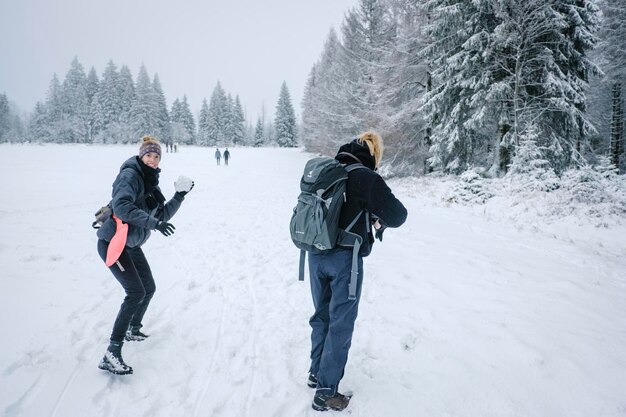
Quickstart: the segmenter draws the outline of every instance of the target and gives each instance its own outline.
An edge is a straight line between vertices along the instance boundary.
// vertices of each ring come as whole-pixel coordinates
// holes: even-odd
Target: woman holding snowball
[[[121,350],[124,341],[144,341],[148,336],[141,331],[143,317],[155,291],[155,283],[148,263],[141,248],[150,236],[152,230],[157,230],[167,237],[174,233],[175,227],[169,221],[180,207],[186,195],[194,187],[194,181],[181,175],[175,183],[175,195],[167,202],[159,187],[160,164],[162,153],[159,141],[152,137],[144,136],[138,154],[123,163],[113,185],[111,204],[112,214],[97,231],[98,241],[97,245],[98,253],[125,291],[126,295],[114,323],[109,346],[98,367],[118,375],[132,374],[134,370],[122,360]]]

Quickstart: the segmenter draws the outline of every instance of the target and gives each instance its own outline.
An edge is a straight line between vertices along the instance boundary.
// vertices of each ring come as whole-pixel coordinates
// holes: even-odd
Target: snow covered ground
[[[168,239],[156,233],[144,247],[157,281],[157,291],[144,321],[148,341],[124,345],[124,358],[135,370],[134,375],[118,377],[97,369],[124,292],[96,254],[93,213],[110,199],[110,187],[120,165],[138,146],[4,146],[0,147],[0,330],[0,414],[7,417],[160,416],[276,416],[293,417],[319,414],[310,409],[313,392],[306,387],[309,346],[308,318],[313,308],[307,283],[297,282],[298,252],[289,240],[288,225],[304,161],[310,156],[297,149],[232,149],[231,165],[216,167],[212,149],[183,147],[179,153],[163,155],[161,185],[166,196],[173,195],[173,182],[181,173],[192,177],[197,184],[172,222],[177,232]],[[505,215],[507,204],[478,206],[443,205],[444,182],[402,180],[389,183],[410,212],[405,226],[388,232],[365,262],[364,290],[352,348],[341,390],[355,392],[347,413],[354,416],[573,417],[626,416],[626,227],[618,221],[603,229],[578,221],[545,222],[540,218]]]

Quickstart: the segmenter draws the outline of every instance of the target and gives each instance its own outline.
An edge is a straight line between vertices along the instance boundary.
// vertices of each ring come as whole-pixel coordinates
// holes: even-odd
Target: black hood
[[[367,145],[362,145],[358,143],[356,139],[346,144],[345,144],[340,147],[335,159],[342,163],[349,165],[360,161],[365,166],[375,171],[376,165],[375,158],[371,154]],[[353,158],[356,157],[358,161]]]

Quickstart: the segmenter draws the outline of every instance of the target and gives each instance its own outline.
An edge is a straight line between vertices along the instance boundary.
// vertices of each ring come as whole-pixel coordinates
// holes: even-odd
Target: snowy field
[[[308,316],[313,312],[308,283],[297,282],[298,252],[289,240],[288,223],[298,191],[299,175],[308,155],[297,149],[232,149],[231,166],[216,166],[212,148],[182,148],[178,154],[163,154],[161,184],[165,196],[173,195],[173,181],[183,173],[197,182],[173,222],[177,232],[169,239],[155,233],[144,247],[156,279],[157,291],[144,321],[148,341],[124,344],[123,355],[136,372],[130,376],[115,376],[98,369],[124,291],[97,256],[92,214],[110,199],[110,187],[121,163],[137,151],[137,146],[4,146],[0,147],[0,328],[4,331],[0,346],[0,415],[7,417],[176,417],[303,416],[320,414],[310,409],[313,391],[306,387],[309,347]],[[354,416],[497,417],[626,417],[626,226],[614,221],[608,229],[577,221],[549,222],[519,215],[516,222],[497,210],[507,210],[507,204],[476,208],[440,203],[444,189],[436,182],[402,180],[389,183],[410,212],[405,226],[388,232],[365,262],[364,289],[349,361],[340,389],[355,393],[346,414]]]

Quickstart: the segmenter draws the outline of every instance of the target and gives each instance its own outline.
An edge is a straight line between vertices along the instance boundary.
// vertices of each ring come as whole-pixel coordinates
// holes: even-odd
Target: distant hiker
[[[215,155],[216,162],[219,167],[220,164],[221,154],[219,148],[216,148]]]
[[[230,156],[230,151],[229,153],[228,148],[226,148],[223,154],[224,159],[226,167],[228,164],[228,163]]]
[[[338,392],[339,383],[343,377],[357,314],[363,279],[363,258],[370,254],[374,241],[372,225],[380,242],[386,227],[399,227],[406,221],[407,211],[403,205],[394,195],[381,176],[375,172],[382,158],[383,144],[379,136],[372,132],[366,132],[354,140],[340,147],[335,159],[346,165],[361,164],[366,168],[348,170],[346,201],[340,210],[339,227],[360,235],[362,240],[357,259],[358,269],[355,299],[349,298],[349,285],[353,260],[353,247],[339,247],[323,253],[308,252],[310,283],[315,311],[309,321],[312,331],[311,363],[307,385],[316,390],[312,405],[316,411],[341,410],[347,408],[350,398]],[[356,223],[348,226],[356,219]]]
[[[140,147],[138,156],[134,156],[123,163],[112,187],[112,214],[97,231],[97,248],[99,255],[125,290],[126,295],[114,323],[109,346],[98,368],[120,375],[132,374],[134,370],[123,361],[121,351],[124,340],[129,341],[141,341],[149,336],[141,331],[143,317],[155,291],[155,283],[148,263],[141,247],[149,238],[152,230],[158,230],[166,237],[174,233],[174,227],[169,221],[181,206],[185,196],[193,187],[194,183],[191,179],[181,176],[175,183],[175,193],[172,199],[167,202],[159,187],[160,164],[162,153],[160,143],[153,137],[145,136]]]

